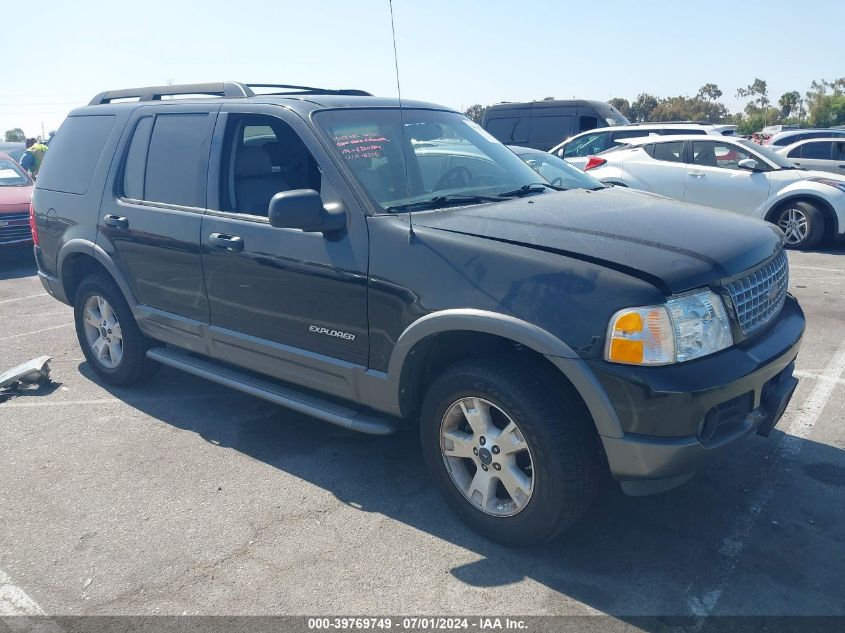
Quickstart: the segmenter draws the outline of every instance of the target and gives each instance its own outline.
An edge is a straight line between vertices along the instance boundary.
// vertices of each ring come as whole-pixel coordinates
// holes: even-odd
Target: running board
[[[348,429],[364,433],[378,435],[388,435],[398,431],[398,421],[387,416],[381,417],[375,413],[362,411],[256,377],[210,360],[199,358],[176,348],[158,347],[147,350],[146,354],[150,359],[211,381]]]

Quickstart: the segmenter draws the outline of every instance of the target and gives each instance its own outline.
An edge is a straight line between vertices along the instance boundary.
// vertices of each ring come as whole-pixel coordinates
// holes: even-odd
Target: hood
[[[28,211],[28,206],[32,197],[33,187],[30,185],[21,187],[13,186],[0,186],[0,213],[4,212],[19,211],[19,208],[25,206]]]
[[[542,194],[504,202],[413,214],[415,225],[531,247],[553,252],[613,268],[650,282],[667,294],[680,292],[712,283],[722,278],[733,276],[769,258],[781,248],[782,234],[772,224],[737,214],[679,202],[662,197],[618,187],[594,191],[578,190]]]

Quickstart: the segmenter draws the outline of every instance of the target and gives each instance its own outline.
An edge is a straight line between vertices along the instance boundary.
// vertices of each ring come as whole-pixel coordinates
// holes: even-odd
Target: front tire
[[[533,366],[492,360],[487,362],[462,362],[448,369],[430,387],[423,403],[420,426],[423,453],[432,478],[450,506],[470,527],[490,539],[507,545],[526,546],[550,540],[577,521],[592,501],[597,489],[600,463],[597,436],[590,416],[574,389],[560,384]]]
[[[112,279],[103,274],[98,273],[85,278],[75,293],[74,312],[76,331],[81,348],[90,366],[104,382],[114,385],[128,385],[146,380],[160,366],[146,357],[146,352],[153,342],[142,334],[135,321],[130,309],[121,292]]]
[[[775,220],[776,225],[782,230],[785,236],[785,247],[793,249],[804,249],[813,247],[821,241],[825,231],[824,216],[819,208],[807,202],[788,203],[778,211]]]

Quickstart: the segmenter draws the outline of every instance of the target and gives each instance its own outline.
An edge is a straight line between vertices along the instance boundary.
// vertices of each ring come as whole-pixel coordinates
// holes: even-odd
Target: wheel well
[[[73,305],[76,291],[83,280],[90,275],[96,273],[101,272],[110,277],[111,276],[103,265],[90,255],[82,253],[76,253],[68,256],[62,265],[61,280],[65,295],[70,303]]]
[[[431,335],[416,343],[409,353],[401,372],[400,381],[400,405],[403,417],[417,418],[424,398],[429,386],[445,369],[463,359],[495,356],[512,358],[515,363],[526,363],[538,368],[563,389],[571,390],[583,402],[575,387],[544,355],[510,339],[486,333],[470,331],[451,331]]]
[[[837,234],[839,229],[837,216],[832,206],[824,199],[810,195],[804,194],[800,194],[785,199],[777,203],[766,215],[765,219],[772,223],[776,223],[777,215],[785,206],[798,202],[806,202],[820,208],[825,221],[825,230],[824,235],[826,238]]]

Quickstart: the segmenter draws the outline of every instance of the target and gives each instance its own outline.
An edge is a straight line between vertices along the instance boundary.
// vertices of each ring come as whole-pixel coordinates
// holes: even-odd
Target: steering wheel
[[[444,173],[435,184],[433,188],[435,190],[454,188],[467,187],[472,184],[472,174],[469,168],[465,166],[455,166]]]

